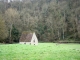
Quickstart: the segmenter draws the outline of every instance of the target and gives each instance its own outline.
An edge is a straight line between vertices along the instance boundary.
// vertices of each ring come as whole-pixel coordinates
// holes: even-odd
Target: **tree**
[[[12,37],[11,33],[12,31],[13,25],[18,24],[15,22],[19,19],[19,15],[17,10],[12,8],[10,8],[6,10],[5,15],[5,20],[9,29],[9,40],[10,38],[9,42],[12,43],[13,42],[11,38]]]
[[[20,14],[21,18],[21,23],[22,21],[21,25],[22,23],[22,30],[35,30],[35,29],[37,25],[38,17],[36,16],[35,15],[33,11],[29,9],[24,8],[21,12]]]
[[[17,28],[13,25],[12,32],[11,33],[12,37],[12,41],[15,42],[19,42],[19,39],[20,35],[19,37],[20,34]]]
[[[4,21],[2,16],[0,14],[0,42],[5,42],[4,38],[5,40],[8,36],[8,31],[5,24],[5,21]]]

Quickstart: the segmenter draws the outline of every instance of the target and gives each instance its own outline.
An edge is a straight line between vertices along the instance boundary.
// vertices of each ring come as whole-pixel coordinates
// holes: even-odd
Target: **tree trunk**
[[[10,28],[10,32],[9,36],[10,34],[9,40],[10,38],[9,43],[12,43],[11,36],[12,38],[11,34],[12,30],[12,23]]]
[[[60,41],[60,33],[58,29],[58,38]]]
[[[64,28],[63,30],[63,41],[64,39]]]
[[[77,15],[76,14],[75,24],[76,22],[75,30],[76,28],[75,32],[76,34],[75,37],[75,41],[78,37],[78,28],[77,30],[78,26],[78,22]]]
[[[64,39],[64,34],[65,22],[65,12],[64,10],[64,14],[63,25],[63,41]]]

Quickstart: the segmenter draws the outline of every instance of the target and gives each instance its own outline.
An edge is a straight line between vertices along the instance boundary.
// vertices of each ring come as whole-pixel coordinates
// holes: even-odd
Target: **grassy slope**
[[[53,43],[38,43],[40,44],[36,46],[30,45],[26,45],[16,44],[4,45],[0,45],[0,60],[80,60],[80,45],[78,44],[61,44],[57,45]]]

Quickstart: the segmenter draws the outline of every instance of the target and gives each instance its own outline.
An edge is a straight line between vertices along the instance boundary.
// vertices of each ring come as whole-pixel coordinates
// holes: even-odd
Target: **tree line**
[[[8,43],[19,42],[19,38],[20,38],[22,32],[25,31],[32,31],[36,32],[37,35],[39,40],[40,41],[51,42],[64,40],[62,41],[71,41],[69,40],[75,41],[79,41],[80,37],[80,0],[31,0],[27,0],[24,2],[12,2],[8,3],[4,2],[0,2],[0,42]]]

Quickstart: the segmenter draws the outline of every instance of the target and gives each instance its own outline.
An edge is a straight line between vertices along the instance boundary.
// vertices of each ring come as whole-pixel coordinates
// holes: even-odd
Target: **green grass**
[[[36,46],[34,45],[17,44],[12,44],[0,45],[0,60],[80,60],[80,45],[78,44],[60,44],[56,45],[56,43],[38,43],[40,44]]]

